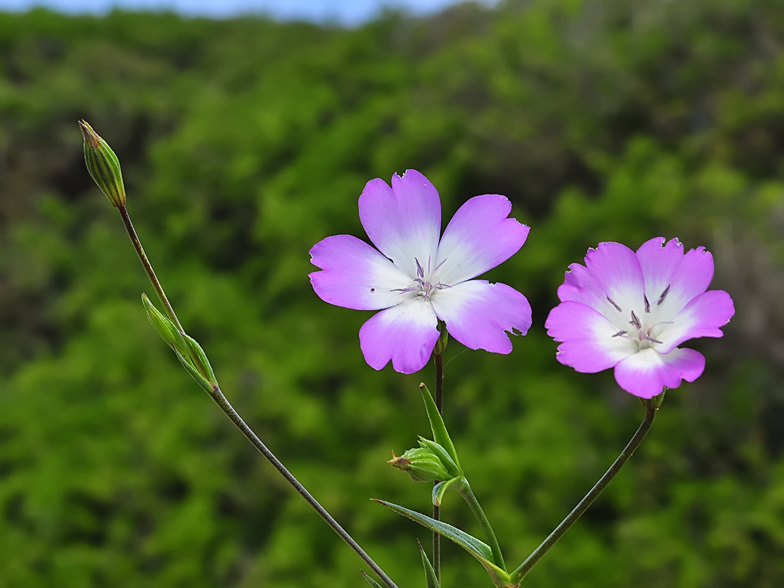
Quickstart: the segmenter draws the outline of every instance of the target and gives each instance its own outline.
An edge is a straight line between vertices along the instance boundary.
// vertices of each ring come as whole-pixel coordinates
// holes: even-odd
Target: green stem
[[[146,255],[134,228],[125,205],[120,205],[118,208],[127,232],[132,242],[145,271],[163,306],[167,316],[175,325],[180,332],[184,332],[184,330],[167,298],[163,289]]]
[[[211,396],[221,409],[254,446],[307,502],[338,535],[377,575],[388,588],[397,588],[397,586],[363,549],[358,544],[287,469],[267,447],[244,421],[226,398],[216,383],[210,392]],[[133,226],[125,205],[118,207],[125,226],[140,260],[169,318],[183,334],[184,331],[145,253]]]
[[[443,415],[443,392],[444,376],[443,355],[440,353],[434,353],[435,373],[436,371],[435,384],[435,403],[438,410],[439,414]],[[439,587],[441,584],[441,535],[435,532],[433,534],[433,565],[435,576]],[[440,507],[433,505],[433,519],[440,522]]]
[[[244,421],[226,398],[218,386],[214,386],[211,396],[221,409],[254,446],[277,470],[340,537],[375,573],[388,588],[397,588],[397,586],[375,562],[310,493],[306,489],[267,447]]]
[[[660,396],[643,400],[646,410],[645,418],[632,438],[613,464],[588,493],[558,526],[511,575],[513,582],[518,584],[523,579],[551,547],[560,539],[588,508],[608,485],[632,455],[642,441],[653,424],[661,400]]]
[[[471,488],[467,480],[463,478],[461,486],[458,491],[465,500],[482,528],[489,543],[493,554],[495,565],[504,571],[507,571],[502,553],[495,534],[485,514]]]

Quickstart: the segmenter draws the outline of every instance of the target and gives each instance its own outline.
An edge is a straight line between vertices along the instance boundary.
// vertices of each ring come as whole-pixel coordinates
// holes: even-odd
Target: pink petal
[[[728,293],[720,290],[712,290],[699,295],[683,308],[679,314],[674,318],[672,323],[666,326],[657,337],[663,343],[656,349],[661,353],[668,353],[683,342],[689,339],[701,337],[723,337],[720,327],[726,325],[734,314],[734,304]]]
[[[620,329],[598,311],[582,303],[566,301],[554,308],[550,313],[545,324],[549,335],[561,343],[558,348],[557,360],[561,363],[572,367],[578,372],[595,373],[614,366],[637,351],[639,345],[632,340],[619,336],[614,336]]]
[[[562,302],[570,301],[582,303],[593,308],[612,321],[617,328],[616,332],[628,326],[633,310],[639,318],[644,312],[644,280],[640,264],[634,252],[622,244],[611,242],[603,242],[595,249],[589,249],[585,259],[586,267],[573,263],[566,274],[564,284],[559,287],[558,296]]]
[[[706,291],[713,277],[714,269],[712,255],[701,247],[684,252],[683,245],[675,238],[666,243],[664,238],[658,237],[643,244],[636,253],[641,265],[645,278],[645,288],[647,297],[658,316],[668,321],[694,298]],[[663,300],[659,301],[666,290]]]
[[[509,258],[520,249],[525,242],[530,228],[509,217],[512,205],[506,197],[499,195],[484,195],[472,198],[462,205],[447,226],[438,248],[438,264],[442,264],[436,275],[439,282],[454,285],[478,276],[495,267]]]
[[[361,348],[367,363],[376,370],[380,370],[391,360],[395,371],[406,374],[417,372],[426,365],[439,335],[437,328],[437,319],[431,305],[420,298],[410,298],[398,305],[380,312],[364,323],[359,332]]]
[[[450,335],[467,347],[474,349],[484,349],[491,352],[506,354],[512,351],[512,344],[506,333],[516,330],[525,335],[531,324],[531,308],[525,296],[505,284],[491,284],[482,280],[473,280],[437,291],[432,297],[432,304],[438,317],[446,323]]]
[[[379,178],[368,182],[359,199],[359,213],[362,224],[370,239],[381,252],[412,278],[417,276],[417,260],[426,271],[429,261],[434,268],[441,226],[441,211],[438,193],[429,180],[415,170],[408,170],[401,179],[396,173],[392,178],[392,188]]]
[[[326,238],[318,243],[310,250],[311,262],[322,270],[309,274],[315,292],[322,300],[335,305],[358,310],[375,310],[389,307],[400,303],[405,297],[401,292],[392,290],[409,287],[412,280],[391,262],[368,244],[352,236],[346,235],[339,235]]]
[[[661,393],[665,387],[670,389],[677,388],[684,379],[691,383],[702,374],[705,364],[705,358],[700,353],[693,350],[676,348],[666,354],[662,354],[652,348],[646,348],[622,361],[615,367],[615,377],[618,384],[626,391],[643,398],[650,398]]]

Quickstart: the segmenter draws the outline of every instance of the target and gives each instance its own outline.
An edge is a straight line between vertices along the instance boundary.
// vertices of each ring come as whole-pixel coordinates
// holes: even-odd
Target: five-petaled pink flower
[[[702,374],[706,359],[697,351],[677,347],[686,340],[699,337],[722,337],[721,329],[735,313],[732,298],[724,291],[706,291],[714,274],[713,256],[702,247],[686,252],[676,238],[667,243],[660,237],[647,241],[635,252],[623,245],[611,242],[600,243],[597,249],[589,249],[584,265],[572,264],[557,292],[561,303],[550,312],[545,325],[550,335],[559,342],[557,360],[581,372],[594,373],[613,367],[616,381],[625,390],[644,399],[659,395],[665,388],[677,388],[683,379],[691,383]]]
[[[440,242],[441,212],[439,195],[429,180],[417,171],[409,170],[402,176],[394,175],[390,186],[380,178],[368,182],[359,199],[360,220],[369,238],[378,250],[352,235],[331,236],[316,244],[310,251],[312,263],[322,270],[309,274],[314,290],[321,299],[331,304],[358,310],[382,310],[364,323],[359,334],[361,348],[368,365],[379,370],[391,360],[395,371],[413,374],[425,366],[439,336],[438,320],[444,321],[451,335],[468,348],[507,354],[513,349],[505,331],[526,333],[531,324],[531,307],[524,296],[507,285],[472,279],[505,261],[521,248],[530,228],[508,217],[512,204],[502,195],[485,195],[471,198],[459,209],[446,228]]]

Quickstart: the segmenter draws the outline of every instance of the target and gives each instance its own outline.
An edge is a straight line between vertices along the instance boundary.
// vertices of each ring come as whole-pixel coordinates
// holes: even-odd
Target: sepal
[[[419,482],[438,482],[447,480],[451,477],[444,465],[427,447],[419,447],[407,450],[402,456],[395,456],[393,452],[393,458],[388,461],[392,466],[407,472],[412,480]]]

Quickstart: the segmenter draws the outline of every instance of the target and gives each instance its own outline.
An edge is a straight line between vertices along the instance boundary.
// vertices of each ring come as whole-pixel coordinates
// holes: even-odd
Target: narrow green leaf
[[[203,349],[196,340],[186,334],[182,334],[187,346],[192,363],[203,377],[211,383],[216,385],[217,381],[210,363]]]
[[[373,499],[377,502],[433,531],[438,533],[461,546],[479,561],[486,570],[497,588],[517,588],[512,582],[509,574],[498,567],[494,563],[492,552],[490,547],[478,539],[457,528],[417,512],[385,501]]]
[[[433,567],[426,554],[424,549],[418,539],[417,541],[420,551],[421,556],[426,578],[427,588],[439,588],[439,584]]]
[[[434,506],[440,507],[444,495],[448,489],[453,486],[458,485],[462,482],[462,478],[457,477],[450,480],[438,483],[433,487],[432,496],[432,501]]]
[[[213,384],[206,379],[199,371],[198,369],[191,364],[189,359],[186,358],[175,349],[175,353],[179,361],[201,388],[210,393],[214,391]]]
[[[185,342],[181,334],[173,323],[159,311],[152,303],[144,292],[141,297],[143,305],[145,309],[148,320],[159,335],[169,346],[181,353],[187,353]]]
[[[380,584],[374,579],[365,573],[364,570],[360,570],[365,580],[374,588],[385,588]]]
[[[444,422],[428,389],[424,383],[421,383],[420,389],[432,430],[434,441],[442,446],[448,453],[458,468],[460,468],[459,462],[455,448],[448,433]]]
[[[432,531],[436,532],[458,544],[478,559],[483,559],[492,562],[492,553],[491,548],[480,540],[446,523],[431,518],[415,511],[385,501],[373,499],[377,502],[387,507],[401,515],[407,517]]]

